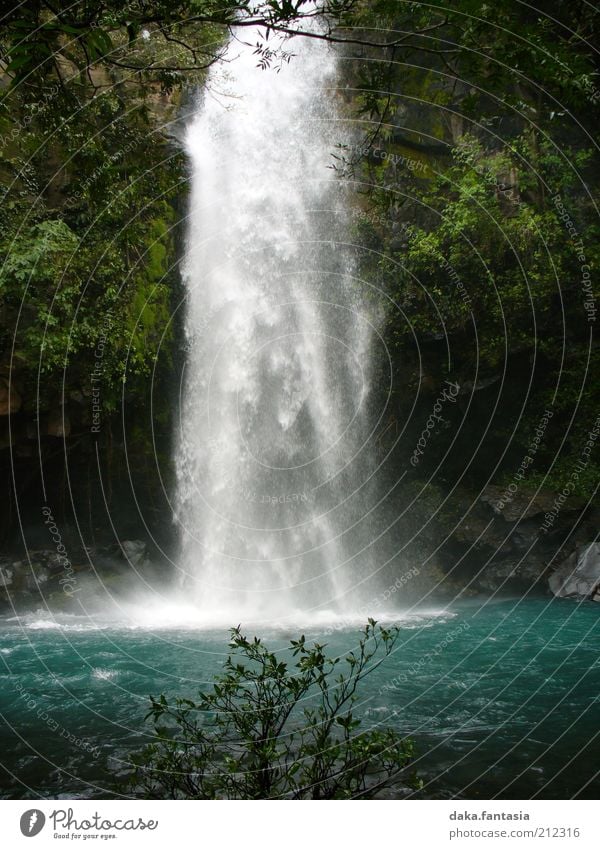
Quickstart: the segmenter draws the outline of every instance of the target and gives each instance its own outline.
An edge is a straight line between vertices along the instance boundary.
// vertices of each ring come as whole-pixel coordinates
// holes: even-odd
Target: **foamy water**
[[[361,601],[376,596],[376,567],[371,551],[373,521],[360,523],[377,500],[369,485],[371,456],[369,396],[373,308],[367,309],[348,247],[348,192],[330,167],[336,146],[352,139],[339,111],[336,56],[328,44],[304,38],[293,45],[298,56],[277,73],[259,70],[253,46],[258,33],[230,45],[232,63],[212,67],[207,90],[187,131],[186,145],[192,168],[192,190],[183,277],[186,291],[186,362],[176,457],[176,518],[182,539],[178,563],[187,598],[201,608],[203,626],[235,621],[267,624],[329,621],[336,615],[361,608]],[[194,609],[188,608],[187,618],[196,626]]]
[[[200,631],[221,631],[240,624],[244,630],[258,633],[309,629],[317,631],[355,631],[366,625],[369,614],[359,611],[348,611],[343,614],[330,610],[320,610],[314,613],[298,610],[293,610],[278,618],[259,619],[241,609],[221,611],[215,609],[210,617],[204,608],[189,604],[177,597],[173,599],[142,603],[138,600],[118,603],[111,612],[104,611],[78,615],[37,610],[18,616],[0,617],[0,627],[19,627],[29,631],[60,631],[78,633],[107,630],[143,630],[148,632],[165,630]],[[421,608],[413,610],[381,610],[375,617],[380,624],[395,625],[401,628],[423,627],[435,621],[448,621],[457,614],[443,608]]]

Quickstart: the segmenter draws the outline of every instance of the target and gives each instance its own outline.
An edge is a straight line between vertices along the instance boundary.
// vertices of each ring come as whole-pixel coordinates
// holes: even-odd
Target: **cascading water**
[[[233,61],[214,68],[203,100],[187,131],[187,149],[192,165],[192,192],[185,262],[187,361],[182,386],[181,423],[177,456],[177,519],[181,534],[180,566],[186,595],[211,619],[236,621],[284,619],[298,612],[341,611],[358,605],[360,589],[371,567],[355,528],[366,511],[368,423],[366,414],[371,331],[352,272],[350,253],[342,246],[347,237],[345,189],[330,167],[336,144],[349,142],[337,105],[335,56],[328,46],[309,38],[294,41],[295,56],[277,72],[258,68],[251,34],[246,45],[234,40],[229,49]]]

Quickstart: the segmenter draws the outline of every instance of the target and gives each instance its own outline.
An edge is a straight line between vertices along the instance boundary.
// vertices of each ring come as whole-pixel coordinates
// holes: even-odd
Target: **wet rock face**
[[[587,507],[581,499],[570,498],[556,510],[557,493],[546,489],[535,493],[489,484],[481,493],[467,490],[455,490],[454,499],[462,515],[447,526],[447,534],[441,550],[446,570],[477,592],[486,594],[492,592],[520,593],[535,588],[536,592],[549,593],[549,578],[552,574],[552,591],[559,590],[564,596],[589,597],[593,589],[600,600],[600,587],[592,587],[596,568],[590,565],[590,560],[600,560],[600,543],[595,556],[588,540],[595,538],[600,512],[595,508]],[[581,593],[577,592],[575,579],[567,582],[567,573],[555,569],[554,563],[564,564],[571,553],[576,552],[568,570],[568,575],[575,569],[578,555],[582,557],[584,549],[589,549],[585,566],[580,565],[577,578],[580,582]],[[549,511],[554,511],[552,524],[545,521]],[[566,589],[559,589],[566,581]]]
[[[61,578],[64,574],[65,569],[64,562],[56,552],[51,550],[32,550],[29,554],[29,558],[14,560],[3,559],[0,565],[0,610],[9,609],[15,606],[29,606],[38,604],[48,595],[61,589]]]
[[[120,544],[125,559],[134,567],[138,565],[143,564],[146,560],[146,543],[142,540],[123,540]]]
[[[520,558],[516,557],[502,558],[491,561],[477,576],[475,583],[480,590],[495,592],[499,590],[520,591],[526,590],[537,585],[542,589],[544,573],[546,569],[546,563],[543,557],[533,554],[529,556]]]
[[[540,517],[552,509],[556,500],[556,493],[546,490],[541,490],[535,494],[527,491],[512,490],[517,484],[510,484],[506,487],[495,485],[488,485],[484,490],[480,498],[481,502],[488,505],[496,516],[500,516],[507,522],[517,522],[522,523],[527,520]],[[571,513],[580,511],[584,504],[582,500],[572,496],[562,508],[563,513]]]
[[[2,565],[0,568],[0,589],[10,587],[13,583],[14,576],[14,572],[12,568],[8,565]]]
[[[52,610],[70,611],[79,608],[80,601],[85,599],[86,603],[103,605],[106,599],[106,586],[114,593],[131,593],[132,579],[137,578],[157,584],[165,577],[162,563],[152,560],[152,550],[148,541],[134,539],[116,542],[107,547],[87,548],[85,554],[67,546],[64,555],[49,549],[30,550],[27,556],[22,554],[18,560],[0,556],[0,614],[13,610],[24,612],[48,606]]]
[[[600,602],[600,543],[590,543],[572,553],[569,557],[565,559],[551,575],[548,582],[551,590],[555,596],[564,598],[589,599]]]

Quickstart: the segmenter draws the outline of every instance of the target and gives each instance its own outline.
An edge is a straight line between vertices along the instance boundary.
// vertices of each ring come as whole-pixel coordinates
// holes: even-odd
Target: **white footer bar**
[[[599,804],[594,801],[333,801],[317,802],[273,801],[64,801],[11,801],[0,802],[0,845],[5,849],[24,846],[41,847],[71,844],[122,847],[163,847],[167,849],[235,849],[327,849],[369,849],[374,846],[390,849],[412,847],[522,847],[530,846],[532,840],[555,849],[598,849],[600,842]]]

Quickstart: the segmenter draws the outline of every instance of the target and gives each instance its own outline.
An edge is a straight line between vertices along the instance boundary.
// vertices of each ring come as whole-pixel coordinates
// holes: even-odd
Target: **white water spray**
[[[295,57],[278,72],[258,69],[251,34],[246,45],[232,41],[227,62],[212,69],[206,94],[187,132],[187,149],[192,165],[192,191],[185,263],[187,360],[182,389],[181,424],[178,443],[176,517],[181,533],[180,569],[187,598],[208,617],[229,622],[286,619],[298,613],[357,610],[371,564],[354,527],[366,511],[368,374],[371,333],[345,242],[348,235],[344,186],[330,167],[337,143],[351,143],[337,105],[335,56],[327,45],[307,38],[293,41]]]

